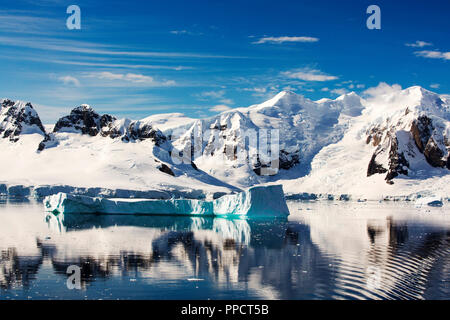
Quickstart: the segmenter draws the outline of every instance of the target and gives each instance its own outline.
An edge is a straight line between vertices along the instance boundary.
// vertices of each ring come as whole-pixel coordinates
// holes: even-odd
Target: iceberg
[[[44,203],[46,210],[56,214],[63,213],[130,214],[155,215],[179,215],[202,216],[248,217],[287,217],[289,212],[281,185],[273,185],[271,186],[259,186],[250,188],[246,191],[235,194],[225,195],[218,199],[212,201],[208,201],[188,199],[172,199],[164,200],[142,199],[110,199],[98,197],[91,197],[64,193],[60,193],[46,197]]]
[[[430,197],[425,197],[417,199],[415,203],[415,207],[419,208],[425,206],[437,207],[441,207],[443,206],[443,202],[441,197],[436,196],[432,196]]]

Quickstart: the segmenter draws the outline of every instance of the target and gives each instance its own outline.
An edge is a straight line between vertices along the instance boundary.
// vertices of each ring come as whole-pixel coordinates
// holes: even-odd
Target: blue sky
[[[404,1],[324,0],[304,1],[185,1],[116,1],[53,0],[35,1],[16,0],[0,2],[0,97],[30,101],[36,106],[44,122],[50,123],[82,103],[88,103],[98,111],[135,119],[158,113],[180,112],[192,117],[206,117],[223,110],[262,102],[282,90],[288,89],[312,99],[325,97],[334,98],[345,92],[354,91],[360,94],[381,82],[406,86],[419,85],[439,93],[450,93],[450,18],[450,0]],[[81,30],[68,30],[66,26],[66,8],[73,3],[81,8]],[[368,30],[366,9],[371,3],[381,7],[381,30]]]

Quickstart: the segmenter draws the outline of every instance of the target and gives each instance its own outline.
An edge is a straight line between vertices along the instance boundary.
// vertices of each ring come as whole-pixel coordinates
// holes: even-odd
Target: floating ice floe
[[[443,202],[441,197],[424,197],[416,200],[415,205],[417,207],[429,206],[434,207],[441,207],[443,206]]]
[[[272,186],[263,186],[253,187],[246,191],[240,193],[227,195],[212,201],[185,199],[153,200],[147,199],[109,199],[97,197],[91,197],[62,193],[46,197],[44,200],[46,210],[55,213],[89,213],[112,214],[134,214],[157,215],[189,215],[212,216],[279,217],[287,217],[289,213],[281,184]]]

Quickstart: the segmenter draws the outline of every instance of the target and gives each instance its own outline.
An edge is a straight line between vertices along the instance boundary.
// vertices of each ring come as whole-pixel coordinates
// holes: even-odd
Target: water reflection
[[[82,215],[42,215],[41,207],[28,205],[0,207],[0,249],[2,253],[0,263],[0,297],[14,293],[21,297],[20,290],[26,290],[28,296],[41,297],[30,289],[41,292],[43,287],[57,297],[81,298],[87,295],[92,298],[216,298],[315,299],[396,299],[400,298],[417,299],[426,298],[449,299],[449,251],[450,229],[446,220],[427,222],[401,218],[391,212],[366,214],[362,207],[359,215],[343,213],[331,207],[313,209],[306,214],[296,214],[298,204],[291,204],[291,220],[233,220],[212,218]],[[69,265],[80,265],[83,291],[69,291],[64,283]],[[111,294],[112,287],[119,289]]]

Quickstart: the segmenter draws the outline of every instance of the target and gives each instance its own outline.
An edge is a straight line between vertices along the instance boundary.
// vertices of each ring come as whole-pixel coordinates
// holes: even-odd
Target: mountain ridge
[[[229,110],[205,119],[192,119],[180,114],[155,115],[140,120],[118,119],[110,115],[101,115],[88,105],[81,105],[57,121],[51,132],[47,132],[31,104],[2,99],[0,128],[24,128],[17,131],[5,146],[9,149],[31,148],[31,143],[19,142],[23,140],[40,140],[36,145],[39,155],[32,155],[36,165],[46,166],[39,157],[46,158],[45,153],[50,153],[55,157],[75,150],[89,159],[103,159],[101,165],[90,165],[80,160],[88,169],[75,162],[72,168],[60,165],[68,171],[60,170],[61,182],[69,185],[78,180],[68,176],[86,170],[100,170],[102,179],[113,175],[115,181],[109,187],[166,188],[169,184],[173,189],[186,188],[191,184],[203,190],[211,189],[224,193],[260,184],[283,183],[288,193],[313,192],[336,192],[336,186],[342,185],[342,192],[356,192],[337,172],[355,177],[355,184],[377,180],[376,189],[408,192],[405,181],[412,178],[419,185],[432,176],[441,181],[448,179],[450,166],[449,148],[450,126],[450,107],[445,95],[439,95],[418,86],[362,98],[353,92],[340,96],[334,100],[324,99],[313,101],[291,91],[283,91],[261,104]],[[5,109],[17,104],[32,117],[22,117],[17,112],[7,118]],[[266,144],[269,150],[275,142],[273,138],[279,137],[278,150],[273,154],[260,152],[259,147]],[[350,154],[359,154],[358,158],[348,162]],[[49,182],[41,177],[29,183]],[[391,188],[387,189],[378,183],[384,180]],[[162,179],[159,173],[152,179],[155,170],[168,177]],[[114,159],[111,150],[117,150],[119,156]],[[135,169],[127,169],[126,163],[132,163]],[[127,152],[135,155],[136,159],[129,159]],[[328,172],[328,179],[320,173]],[[139,168],[145,172],[141,177]],[[23,163],[24,168],[32,165]],[[345,169],[353,164],[353,169]],[[271,169],[275,162],[276,170]]]

